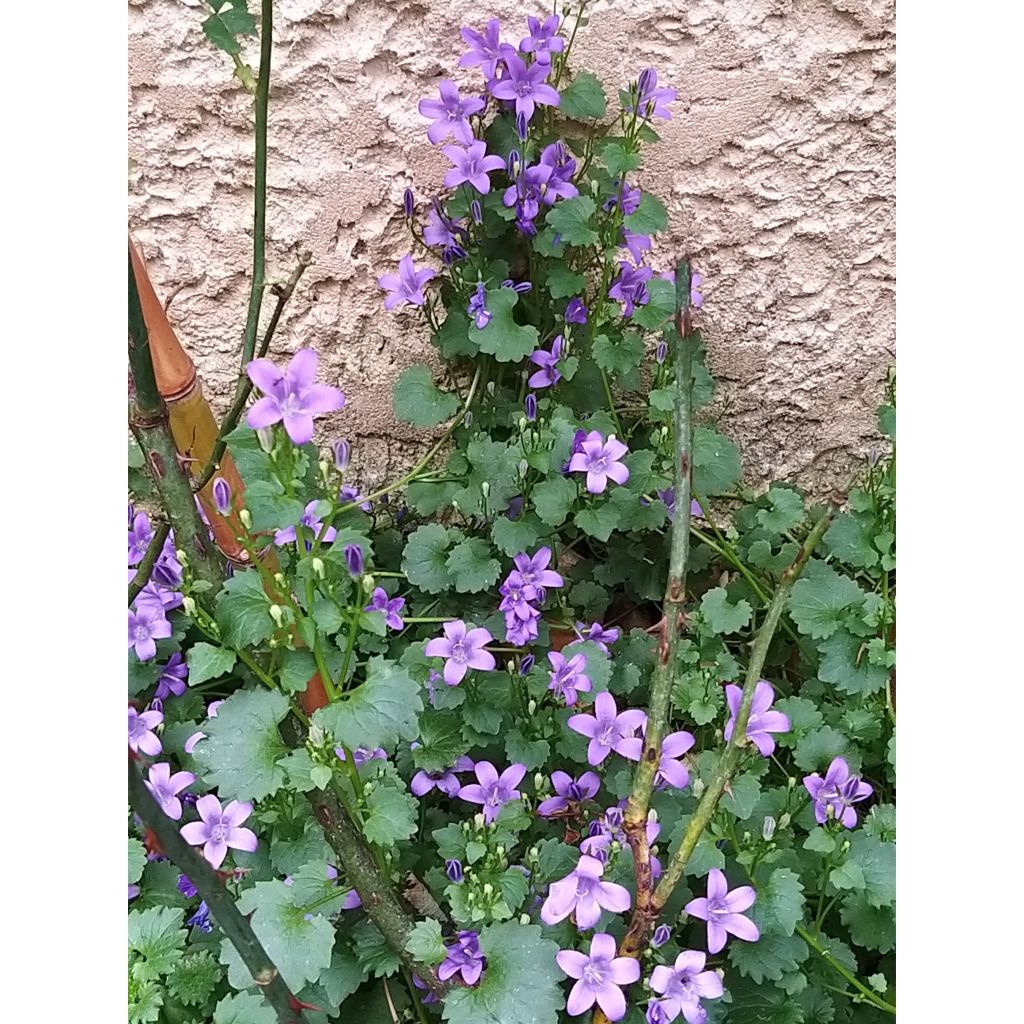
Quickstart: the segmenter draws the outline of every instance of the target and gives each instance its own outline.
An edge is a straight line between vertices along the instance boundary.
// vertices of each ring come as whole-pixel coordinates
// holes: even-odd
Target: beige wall
[[[671,226],[655,247],[654,264],[664,270],[677,252],[692,251],[706,276],[704,322],[712,370],[721,383],[714,414],[743,449],[748,480],[783,474],[819,491],[842,483],[873,441],[874,413],[895,345],[894,0],[638,0],[592,3],[592,25],[577,38],[575,66],[596,71],[610,95],[649,64],[681,94],[660,145],[650,148],[640,183],[666,200]],[[270,279],[287,278],[298,247],[309,247],[316,257],[277,334],[277,354],[312,344],[350,400],[322,435],[354,437],[367,483],[404,463],[424,443],[421,433],[393,423],[390,384],[403,367],[429,357],[430,340],[409,318],[385,314],[376,278],[409,248],[398,204],[407,183],[423,198],[439,187],[447,162],[427,141],[416,103],[448,75],[477,85],[478,69],[452,72],[463,49],[457,27],[498,15],[510,40],[525,34],[525,16],[551,6],[505,0],[278,0],[276,14],[269,167],[268,250]],[[221,409],[231,386],[246,308],[251,214],[250,97],[234,84],[228,62],[204,40],[200,0],[129,0],[129,80],[130,228],[142,245],[161,294],[180,287],[170,314]]]

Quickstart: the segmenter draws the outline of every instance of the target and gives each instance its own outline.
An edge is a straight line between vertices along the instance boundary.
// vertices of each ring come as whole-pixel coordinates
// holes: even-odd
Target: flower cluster
[[[545,602],[547,588],[563,586],[563,577],[557,572],[549,567],[552,556],[551,547],[540,547],[532,556],[523,551],[513,558],[515,568],[510,572],[499,588],[502,599],[497,607],[504,613],[506,625],[506,640],[516,646],[526,646],[539,635],[540,606]]]

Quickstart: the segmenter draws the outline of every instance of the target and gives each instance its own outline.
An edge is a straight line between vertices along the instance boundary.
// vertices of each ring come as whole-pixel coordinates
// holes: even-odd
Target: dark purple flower
[[[483,34],[464,26],[460,32],[463,41],[470,46],[470,50],[460,58],[459,67],[480,66],[485,79],[490,80],[496,75],[498,63],[501,59],[500,27],[498,18],[493,18],[488,23]]]
[[[444,636],[432,639],[426,644],[424,652],[427,657],[442,657],[446,659],[443,674],[445,683],[450,686],[458,685],[470,669],[489,671],[495,668],[496,663],[492,654],[486,650],[485,645],[493,640],[493,636],[485,628],[475,628],[467,631],[465,624],[462,620],[453,620],[443,624]]]
[[[154,732],[155,728],[162,723],[164,717],[161,711],[149,710],[140,713],[133,707],[128,705],[128,747],[135,752],[141,752],[150,756],[155,756],[161,753],[162,749],[161,741]]]
[[[186,898],[191,899],[197,895],[198,890],[188,877],[183,874],[179,874],[177,881],[177,888]]]
[[[147,602],[136,601],[136,610],[128,609],[128,648],[134,648],[138,661],[148,661],[156,656],[156,640],[168,638],[172,635],[173,630],[164,613],[163,607]]]
[[[728,932],[746,941],[757,941],[760,936],[757,926],[740,912],[753,905],[756,900],[756,891],[750,886],[743,886],[729,892],[725,874],[720,869],[710,869],[707,881],[707,896],[691,900],[684,908],[686,913],[707,922],[708,951],[714,955],[725,947]]]
[[[539,348],[529,356],[529,361],[540,367],[528,380],[528,386],[539,389],[554,386],[561,378],[561,374],[557,368],[557,364],[561,356],[561,350],[563,342],[562,336],[558,335],[553,340],[550,352]]]
[[[623,913],[631,907],[631,895],[624,886],[602,880],[604,864],[594,857],[582,855],[575,869],[568,876],[551,884],[548,896],[541,909],[541,920],[548,925],[555,925],[573,913],[577,928],[581,930],[590,928],[597,924],[603,909],[615,913]]]
[[[574,297],[567,304],[564,314],[564,321],[568,323],[584,325],[587,323],[588,313],[587,309],[580,298]]]
[[[179,652],[174,652],[163,667],[161,674],[157,681],[157,686],[154,699],[165,700],[171,695],[180,696],[185,692],[188,667]]]
[[[616,956],[616,942],[609,933],[597,933],[592,939],[589,956],[577,950],[560,950],[556,955],[557,963],[566,975],[577,980],[568,997],[566,1011],[571,1017],[587,1013],[596,1002],[611,1022],[620,1020],[626,1015],[627,1005],[621,987],[638,981],[640,977],[640,965],[636,959]]]
[[[592,688],[591,680],[585,673],[587,662],[586,655],[578,654],[567,660],[561,653],[553,651],[548,653],[548,658],[551,665],[549,689],[564,698],[566,706],[572,706],[576,703],[579,692],[589,692]]]
[[[550,775],[557,795],[541,802],[536,809],[539,815],[547,817],[569,809],[571,804],[579,804],[595,796],[600,787],[600,778],[593,772],[584,772],[577,781],[563,771],[556,770]]]
[[[527,21],[530,34],[521,40],[519,48],[522,52],[533,52],[538,63],[550,64],[552,53],[563,52],[565,48],[565,39],[557,35],[560,19],[557,14],[552,14],[543,23],[536,17],[528,16]]]
[[[790,722],[787,716],[781,712],[769,710],[774,698],[774,689],[768,681],[760,680],[756,685],[746,729],[746,739],[753,743],[763,757],[769,757],[775,749],[775,742],[770,733],[787,732],[790,728]],[[724,731],[724,737],[727,742],[731,740],[736,719],[742,700],[742,688],[731,684],[725,687],[730,716]]]
[[[623,109],[627,113],[631,113],[635,110],[642,119],[657,117],[671,120],[671,114],[667,105],[675,101],[677,94],[675,88],[657,88],[657,73],[655,68],[651,67],[642,72],[639,78],[637,90],[637,100],[635,105],[631,102],[626,104]]]
[[[407,187],[404,191],[403,196],[403,211],[407,220],[413,220],[415,206],[414,201],[414,195],[412,189]]]
[[[462,863],[457,859],[451,859],[446,861],[446,875],[451,882],[457,884],[461,884],[464,880],[464,873]]]
[[[843,758],[837,757],[832,760],[823,779],[817,772],[806,776],[803,783],[814,803],[816,821],[823,825],[830,817],[841,822],[846,829],[853,829],[857,821],[857,814],[852,804],[868,798],[873,792],[873,787],[850,773],[848,764]]]
[[[695,271],[691,272],[691,281],[690,304],[697,309],[701,309],[703,304],[703,297],[700,289],[704,279],[703,275]]]
[[[344,407],[345,399],[341,391],[333,386],[315,384],[318,356],[312,349],[302,348],[297,351],[290,361],[287,369],[283,374],[274,363],[267,359],[255,359],[246,366],[246,372],[250,379],[264,394],[248,411],[246,422],[253,429],[265,428],[282,421],[292,444],[301,445],[310,441],[313,436],[313,416],[337,411]]]
[[[667,357],[668,351],[668,347],[666,342],[662,340],[657,343],[655,354],[655,360],[658,365],[662,365]]]
[[[531,654],[527,654],[520,659],[519,668],[519,676],[527,676],[535,664],[535,657]]]
[[[629,478],[629,469],[620,461],[628,450],[627,446],[610,434],[606,442],[599,431],[590,431],[581,445],[582,450],[572,455],[568,467],[570,472],[583,472],[587,475],[586,486],[589,493],[598,494],[605,491],[609,479],[618,484],[624,484]]]
[[[488,761],[480,761],[475,764],[476,783],[462,786],[458,793],[460,799],[483,805],[484,818],[488,824],[496,818],[501,807],[507,803],[520,797],[520,792],[515,788],[522,780],[526,772],[525,765],[518,763],[512,764],[499,775],[494,766]]]
[[[404,628],[404,624],[399,614],[405,604],[405,599],[400,597],[389,599],[387,593],[383,588],[378,587],[373,590],[370,604],[364,607],[364,611],[375,611],[384,614],[387,627],[393,630],[400,630]]]
[[[479,980],[485,964],[485,959],[480,949],[477,931],[459,931],[455,945],[449,947],[446,957],[438,967],[438,979],[444,982],[458,973],[463,981],[468,986],[474,986]]]
[[[173,531],[171,531],[154,566],[152,578],[156,583],[169,588],[177,587],[182,582],[182,565],[177,561],[175,545],[173,539]],[[166,608],[172,606],[165,603]]]
[[[196,927],[201,931],[208,934],[213,931],[213,924],[210,919],[210,911],[205,901],[202,901],[194,914],[187,919],[185,923]]]
[[[477,285],[473,295],[470,299],[467,309],[467,314],[474,319],[475,325],[478,330],[484,329],[490,321],[493,315],[486,307],[486,289],[484,284],[481,280]]]
[[[316,512],[319,502],[315,499],[306,505],[304,512],[300,520],[300,525],[312,532],[313,542],[303,531],[303,540],[306,550],[311,551],[314,540],[319,540],[323,543],[328,543],[334,540],[336,536],[336,530],[329,526],[324,530],[322,520],[317,517]],[[297,529],[294,525],[281,530],[275,531],[274,541],[277,546],[297,542]]]
[[[228,515],[231,510],[232,491],[230,486],[224,478],[220,477],[216,477],[213,482],[212,489],[212,494],[215,507],[219,514],[224,515]]]
[[[442,151],[455,165],[446,174],[444,181],[446,187],[453,188],[465,182],[471,184],[481,195],[490,192],[489,172],[504,168],[506,162],[498,155],[486,155],[486,143],[482,141],[474,141],[466,148],[456,145],[445,146]]]
[[[667,1012],[666,1020],[673,1020],[681,1013],[688,1024],[705,1024],[707,1013],[700,1004],[700,999],[721,997],[724,991],[722,981],[717,972],[704,970],[707,957],[701,951],[683,950],[676,959],[674,967],[659,965],[654,968],[650,980],[651,989],[662,996],[661,1002]]]
[[[333,443],[332,448],[335,467],[339,473],[344,473],[348,467],[350,461],[351,451],[351,444],[345,439],[341,439]]]
[[[535,395],[531,393],[526,396],[524,405],[526,420],[533,423],[537,417],[537,400]]]
[[[428,140],[435,145],[451,135],[464,144],[468,145],[473,142],[473,133],[467,117],[485,108],[485,102],[477,96],[461,99],[457,85],[453,81],[446,79],[439,84],[440,99],[425,98],[419,101],[418,108],[420,113],[432,121],[427,130]]]
[[[219,868],[226,856],[228,848],[252,852],[256,850],[258,842],[255,832],[240,825],[251,815],[253,808],[251,803],[232,800],[222,810],[220,802],[213,794],[207,794],[197,801],[196,808],[202,820],[184,825],[180,830],[182,836],[191,846],[203,845],[203,855],[214,868]]]
[[[528,281],[515,282],[511,279],[507,279],[503,281],[501,286],[511,288],[518,294],[528,294],[532,289],[532,283]]]
[[[517,136],[521,142],[525,142],[528,137],[529,131],[528,120],[524,112],[516,113],[515,120],[515,131]]]
[[[646,282],[653,278],[653,271],[648,267],[634,267],[626,261],[618,261],[620,274],[613,282],[608,292],[608,296],[623,303],[623,316],[627,318],[632,316],[636,305],[647,305],[650,297]]]
[[[567,649],[582,641],[590,641],[594,643],[606,654],[611,654],[607,646],[617,641],[621,635],[620,629],[616,627],[605,628],[602,624],[595,622],[588,627],[578,620],[575,624],[575,631],[580,639],[565,646]]]
[[[195,777],[191,772],[181,771],[172,775],[169,764],[162,762],[151,766],[145,783],[149,791],[160,805],[165,814],[178,821],[182,815],[182,806],[178,794],[188,786],[195,782]]]
[[[351,576],[358,578],[362,576],[364,571],[364,557],[361,545],[351,544],[344,547],[344,553],[347,567]]]
[[[422,797],[435,788],[450,797],[456,796],[462,785],[454,772],[465,772],[474,770],[474,762],[464,754],[458,758],[452,768],[429,772],[421,770],[414,775],[410,783],[410,790],[416,797]]]
[[[588,761],[591,765],[600,765],[613,750],[618,750],[624,740],[631,737],[646,721],[646,714],[640,709],[628,709],[619,714],[611,693],[603,692],[596,695],[594,707],[595,714],[575,714],[567,720],[569,728],[589,738]]]
[[[407,303],[414,306],[422,306],[426,302],[423,288],[426,283],[436,276],[435,272],[429,268],[416,271],[411,253],[401,257],[398,274],[384,275],[378,278],[379,285],[390,293],[385,297],[384,308],[390,310],[403,303]]]
[[[661,924],[654,931],[651,941],[651,946],[656,949],[666,944],[671,939],[671,930],[669,926],[665,924]]]
[[[536,104],[558,106],[560,101],[558,92],[545,81],[550,70],[550,65],[537,62],[528,67],[511,47],[505,47],[500,55],[508,71],[508,77],[498,81],[491,81],[488,86],[491,95],[498,99],[514,101],[517,114],[523,113],[528,120],[532,119]]]

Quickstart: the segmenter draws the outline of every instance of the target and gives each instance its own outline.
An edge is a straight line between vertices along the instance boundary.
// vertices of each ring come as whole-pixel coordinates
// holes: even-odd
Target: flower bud
[[[667,342],[661,341],[657,344],[655,358],[656,361],[659,365],[663,364],[667,356],[668,349]]]
[[[778,824],[779,828],[783,829],[787,828],[791,820],[791,815],[787,812],[782,814],[779,820]]]
[[[766,841],[771,840],[775,832],[777,824],[775,818],[769,815],[764,818],[762,828],[762,838]]]
[[[666,944],[671,939],[671,930],[667,924],[661,924],[655,930],[651,940],[651,946],[656,949]]]
[[[518,464],[518,472],[520,477],[524,479],[527,475],[529,470],[529,462],[525,459],[521,459]]]
[[[521,658],[519,666],[519,674],[522,676],[526,676],[532,669],[535,663],[535,657],[531,654],[527,654]]]
[[[537,704],[536,700],[532,699],[528,703],[527,709],[530,716],[535,715],[537,708]]]
[[[488,882],[483,885],[483,894],[485,898],[489,898],[493,896],[494,892],[494,888],[492,883]]]
[[[275,604],[271,604],[269,608],[269,613],[279,629],[283,626],[283,610],[282,606]]]
[[[194,617],[196,613],[196,601],[190,596],[184,596],[182,604],[183,608],[190,617]]]
[[[534,774],[534,786],[537,791],[543,791],[546,787],[546,777],[540,772]]]
[[[533,861],[537,861],[539,858],[539,846],[533,846],[529,848],[527,856],[529,860]]]
[[[268,454],[272,452],[274,447],[274,436],[272,427],[270,427],[256,429],[256,434],[259,445],[264,452]]]
[[[845,840],[842,844],[841,848],[841,852],[845,854],[850,850],[851,844],[849,840]]]
[[[482,829],[485,825],[485,817],[483,813],[478,813],[474,815],[473,822],[477,829]]]
[[[150,701],[149,708],[151,710],[162,712],[163,710],[163,701],[159,698],[155,697]]]
[[[279,573],[275,573],[273,578],[278,585],[283,588],[286,584],[286,579],[282,573],[278,572]]]
[[[376,588],[375,578],[371,574],[367,573],[362,577],[361,584],[364,591],[371,592]]]
[[[239,521],[246,530],[250,530],[252,526],[252,518],[247,508],[244,508],[239,511]]]
[[[795,786],[797,781],[795,777],[787,777],[787,787],[792,790]]]
[[[359,578],[363,575],[364,565],[364,558],[362,549],[360,545],[351,544],[344,547],[344,553],[348,570],[351,576],[355,578]]]
[[[693,779],[691,786],[691,791],[694,797],[699,799],[705,789],[705,785],[702,779],[698,777]]]
[[[750,830],[745,830],[742,836],[742,845],[749,845],[751,841],[752,837]]]
[[[484,498],[486,498],[489,496],[490,488],[490,483],[485,480],[480,485],[481,492]]]
[[[476,225],[480,225],[483,219],[482,212],[482,208],[479,200],[474,199],[470,205],[470,211],[473,221]]]
[[[230,486],[224,478],[220,477],[216,477],[213,482],[212,489],[212,494],[215,507],[218,513],[222,515],[228,515],[230,512],[232,493]]]
[[[495,381],[489,381],[486,386],[486,390],[489,396],[493,396],[495,392],[496,386]]]
[[[508,659],[506,662],[506,669],[510,675],[515,671],[515,663],[513,659]]]
[[[525,417],[521,417],[518,421],[518,428],[521,432],[525,430],[528,421]]]
[[[466,896],[466,900],[467,904],[471,904],[475,902],[476,898],[476,894],[471,889]]]
[[[496,848],[495,851],[496,856],[500,859],[504,857],[506,853],[506,849],[504,845],[499,844]]]
[[[644,94],[650,91],[655,70],[654,68],[646,68],[640,75],[638,81],[638,93]]]
[[[312,568],[315,576],[319,579],[323,580],[325,577],[325,566],[323,560],[317,556],[312,559]]]
[[[648,823],[656,823],[658,820],[658,814],[656,809],[652,808],[648,810],[647,819]]]
[[[520,111],[515,118],[515,130],[520,142],[525,142],[529,133],[529,123],[524,111]]]
[[[537,403],[536,396],[530,392],[525,399],[525,408],[526,420],[533,423],[537,417]]]
[[[332,448],[335,467],[340,473],[344,473],[349,464],[351,452],[351,447],[349,441],[345,439],[341,439],[333,443]]]
[[[524,913],[520,915],[519,921],[521,925],[529,925],[531,921],[530,915],[528,913]]]
[[[414,195],[411,188],[405,188],[403,195],[403,209],[406,219],[411,220],[414,213]]]
[[[509,153],[507,160],[507,171],[510,178],[518,178],[521,167],[521,156],[518,150],[512,149]]]
[[[312,746],[317,747],[324,743],[325,737],[324,729],[312,720],[308,730],[308,741]]]
[[[189,565],[188,553],[181,549],[175,549],[175,559],[183,566]]]
[[[463,418],[463,424],[465,428],[469,428],[473,421],[473,415],[472,411],[467,411]]]
[[[446,861],[446,874],[449,880],[458,885],[464,881],[464,875],[462,863],[457,859],[451,859]]]

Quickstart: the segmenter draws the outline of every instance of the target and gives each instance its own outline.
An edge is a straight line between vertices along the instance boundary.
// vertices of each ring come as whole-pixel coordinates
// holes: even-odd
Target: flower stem
[[[821,955],[825,962],[845,979],[850,984],[854,986],[867,1002],[879,1009],[891,1014],[896,1015],[896,1007],[879,996],[862,982],[843,965],[804,928],[797,924],[795,931],[814,951]]]
[[[170,523],[165,521],[157,524],[152,538],[132,580],[128,586],[128,604],[130,605],[149,581],[156,563],[162,551],[170,531]]]

